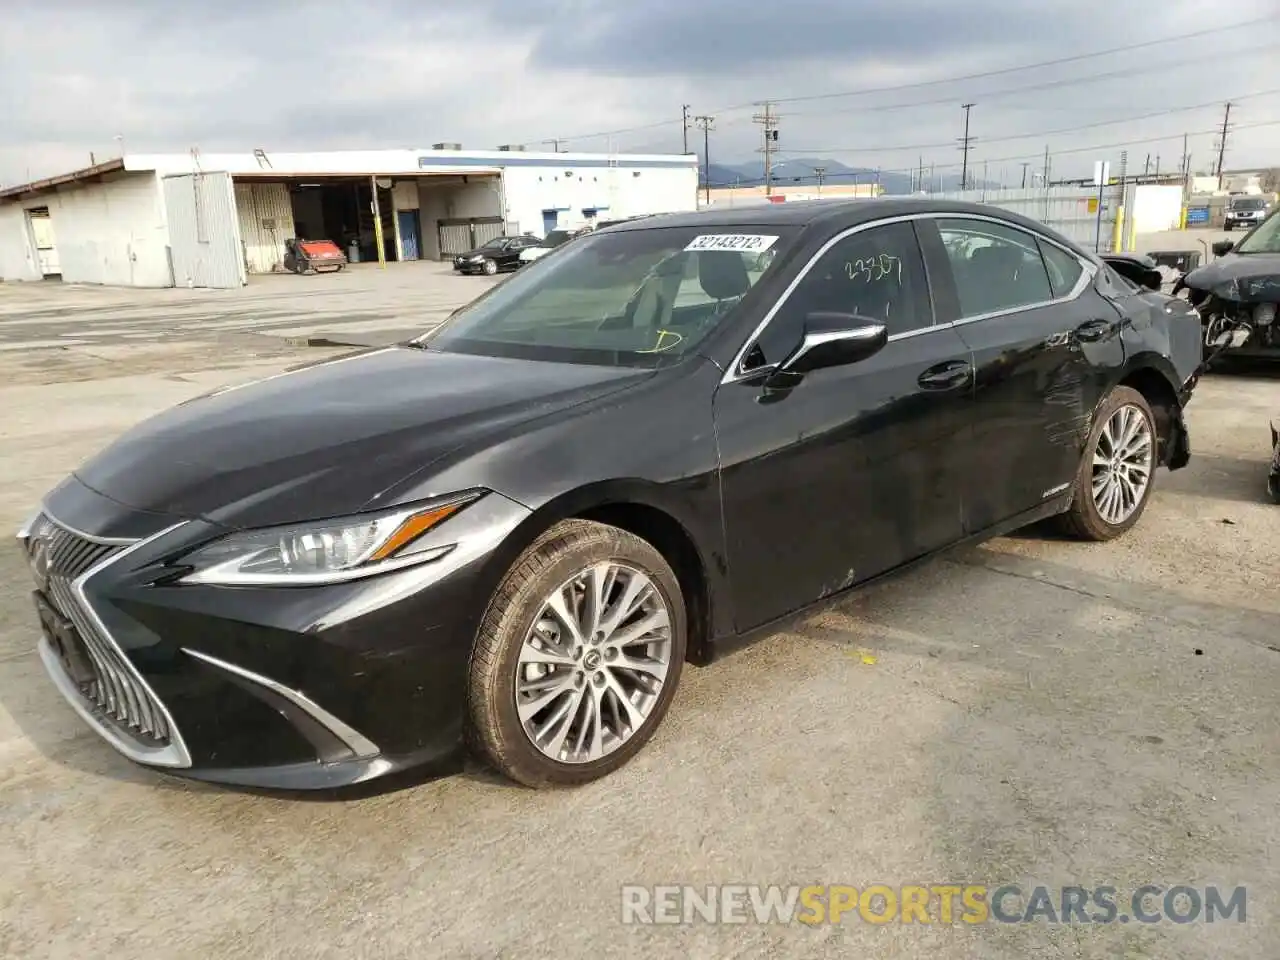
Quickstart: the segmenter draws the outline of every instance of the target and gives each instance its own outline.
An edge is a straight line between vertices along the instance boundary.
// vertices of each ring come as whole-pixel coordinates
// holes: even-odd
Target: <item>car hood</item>
[[[452,354],[399,345],[314,363],[248,384],[221,389],[186,402],[136,426],[74,472],[82,484],[130,508],[244,527],[346,515],[369,505],[379,494],[463,445],[523,423],[608,394],[653,375],[650,371]]]
[[[1246,302],[1280,302],[1280,254],[1241,254],[1229,253],[1208,264],[1189,272],[1182,282],[1189,288],[1210,292],[1224,299]]]

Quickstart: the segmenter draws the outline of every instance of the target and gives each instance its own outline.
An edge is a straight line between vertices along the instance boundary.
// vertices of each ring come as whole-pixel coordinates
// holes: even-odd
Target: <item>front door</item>
[[[1119,312],[1094,292],[1084,264],[1074,253],[1009,224],[970,217],[921,222],[925,249],[939,249],[945,261],[934,273],[954,282],[956,330],[973,351],[976,369],[974,445],[967,477],[965,514],[967,532],[976,533],[1065,494],[1074,478],[1092,423],[1093,410],[1108,382],[1124,361]]]
[[[815,371],[785,393],[770,393],[762,385],[765,373],[750,373],[719,386],[714,403],[730,573],[737,628],[748,630],[961,538],[962,530],[958,449],[968,442],[972,401],[970,351],[951,328],[936,327],[923,263],[913,224],[903,221],[853,231],[818,257],[747,353],[759,371],[779,362],[801,341],[805,316],[816,311],[855,313],[887,324],[891,340],[881,352],[859,363]]]
[[[421,249],[419,227],[419,212],[415,210],[403,210],[397,212],[397,224],[400,237],[401,249],[401,260],[407,261],[421,259]]]

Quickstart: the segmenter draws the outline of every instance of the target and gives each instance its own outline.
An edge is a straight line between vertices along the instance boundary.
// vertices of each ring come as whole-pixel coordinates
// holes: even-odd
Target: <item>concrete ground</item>
[[[1035,529],[948,556],[702,669],[688,670],[665,727],[633,763],[608,780],[573,792],[527,792],[481,772],[341,804],[245,795],[156,776],[126,762],[83,726],[50,685],[33,652],[36,629],[23,557],[0,543],[0,955],[25,958],[526,957],[530,956],[1096,958],[1275,958],[1280,947],[1280,759],[1280,590],[1280,508],[1265,502],[1268,418],[1280,415],[1280,379],[1207,377],[1188,410],[1195,457],[1187,470],[1162,474],[1145,519],[1131,534],[1109,545],[1081,545]],[[134,421],[220,383],[266,374],[331,350],[291,346],[287,338],[347,330],[380,336],[434,322],[489,281],[448,276],[435,264],[314,278],[272,277],[230,295],[0,286],[0,529],[13,529],[52,483]],[[622,884],[851,884],[1114,885],[1122,902],[1140,884],[1247,887],[1247,921],[1141,924],[868,924],[852,913],[840,924],[622,926]]]

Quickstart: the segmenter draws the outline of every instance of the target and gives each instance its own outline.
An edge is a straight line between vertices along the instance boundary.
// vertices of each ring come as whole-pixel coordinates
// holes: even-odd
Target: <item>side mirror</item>
[[[806,319],[805,334],[800,344],[780,365],[779,372],[783,374],[800,375],[821,369],[855,363],[874,355],[888,343],[888,333],[885,324],[863,316],[852,314],[819,312],[809,314]]]
[[[1211,249],[1215,256],[1222,256],[1231,251],[1234,247],[1234,241],[1228,240],[1222,240],[1213,244]]]

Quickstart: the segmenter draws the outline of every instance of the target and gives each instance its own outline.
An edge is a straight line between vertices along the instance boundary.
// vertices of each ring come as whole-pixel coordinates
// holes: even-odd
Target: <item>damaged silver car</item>
[[[1280,299],[1280,211],[1274,211],[1236,244],[1226,239],[1212,246],[1216,260],[1189,272],[1178,280],[1173,291],[1175,296],[1185,289],[1190,303],[1200,312],[1205,345],[1211,349],[1227,345],[1231,355],[1280,359],[1280,326],[1276,322]]]

